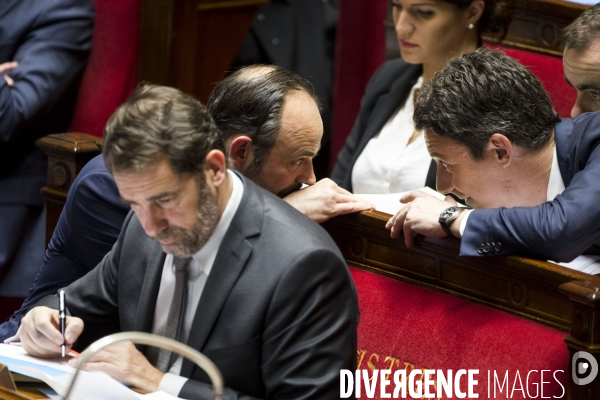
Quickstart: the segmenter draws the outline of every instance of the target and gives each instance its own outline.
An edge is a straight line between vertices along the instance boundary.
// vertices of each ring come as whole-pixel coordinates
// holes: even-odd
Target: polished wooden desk
[[[401,281],[431,289],[508,313],[550,327],[568,334],[565,341],[571,356],[582,349],[600,360],[600,315],[598,311],[600,300],[600,278],[571,270],[555,264],[515,256],[503,257],[458,257],[460,242],[456,240],[417,237],[413,248],[407,249],[402,239],[392,239],[384,226],[390,216],[376,211],[371,211],[337,217],[323,224],[341,250],[349,265]],[[586,386],[574,385],[569,369],[567,393],[569,399],[600,399],[600,379],[596,378],[592,383]]]

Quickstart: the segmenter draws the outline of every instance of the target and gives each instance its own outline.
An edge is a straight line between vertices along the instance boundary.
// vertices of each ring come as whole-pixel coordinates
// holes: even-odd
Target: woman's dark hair
[[[506,35],[507,28],[513,17],[516,7],[516,0],[484,0],[485,6],[482,15],[477,24],[478,32],[480,36],[485,33],[496,35],[501,39]],[[473,0],[441,0],[447,3],[455,5],[458,9],[465,9],[469,7]]]

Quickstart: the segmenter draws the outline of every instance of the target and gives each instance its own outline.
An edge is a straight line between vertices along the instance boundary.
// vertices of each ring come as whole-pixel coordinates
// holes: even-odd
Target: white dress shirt
[[[354,193],[373,194],[384,194],[405,192],[424,187],[427,176],[431,163],[431,158],[428,152],[423,134],[419,135],[413,142],[408,143],[415,130],[413,119],[415,90],[421,88],[423,81],[421,76],[412,88],[406,101],[397,112],[393,114],[378,134],[372,138],[356,160],[352,170],[352,187]]]
[[[244,189],[241,179],[233,171],[228,170],[229,175],[232,179],[232,191],[231,196],[215,229],[205,246],[192,256],[189,266],[187,300],[182,330],[179,340],[185,343],[188,337],[202,292],[222,241],[240,204]],[[157,300],[152,329],[152,333],[162,335],[164,332],[170,306],[175,288],[175,271],[173,265],[173,254],[167,254],[164,265]],[[177,396],[188,379],[179,375],[183,360],[180,355],[175,362],[169,372],[165,374],[159,385],[158,390]],[[148,350],[148,358],[157,360],[158,348],[153,347]]]
[[[554,147],[553,158],[547,190],[547,200],[548,202],[553,200],[560,194],[565,190],[565,187],[560,170],[558,162],[557,154],[556,145]],[[470,214],[473,210],[464,211],[465,215],[462,221],[459,229],[461,237],[463,236],[467,225],[467,221]]]

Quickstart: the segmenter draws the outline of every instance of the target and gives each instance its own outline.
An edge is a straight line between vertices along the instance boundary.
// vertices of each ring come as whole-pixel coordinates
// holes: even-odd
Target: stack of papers
[[[27,355],[23,347],[12,345],[0,344],[0,363],[6,365],[10,371],[38,379],[46,383],[53,389],[55,393],[44,393],[52,399],[62,399],[66,393],[75,373],[75,369],[68,366],[66,361],[62,358],[54,359],[40,359]],[[136,400],[140,399],[151,400],[174,400],[179,398],[163,392],[156,392],[143,395],[133,391],[103,372],[92,372],[80,371],[76,384],[70,398],[74,400],[104,400],[108,399],[123,400]]]
[[[554,263],[565,267],[574,270],[593,275],[600,274],[600,256],[596,255],[582,255],[570,262],[557,262],[549,261]]]

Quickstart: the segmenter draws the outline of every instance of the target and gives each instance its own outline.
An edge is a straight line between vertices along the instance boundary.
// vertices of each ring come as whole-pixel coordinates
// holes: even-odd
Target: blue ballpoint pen
[[[65,305],[65,292],[61,289],[59,292],[59,315],[60,327],[61,333],[63,337],[63,343],[61,347],[62,349],[62,357],[65,357],[66,347],[66,340],[64,339],[65,335],[66,318]]]

